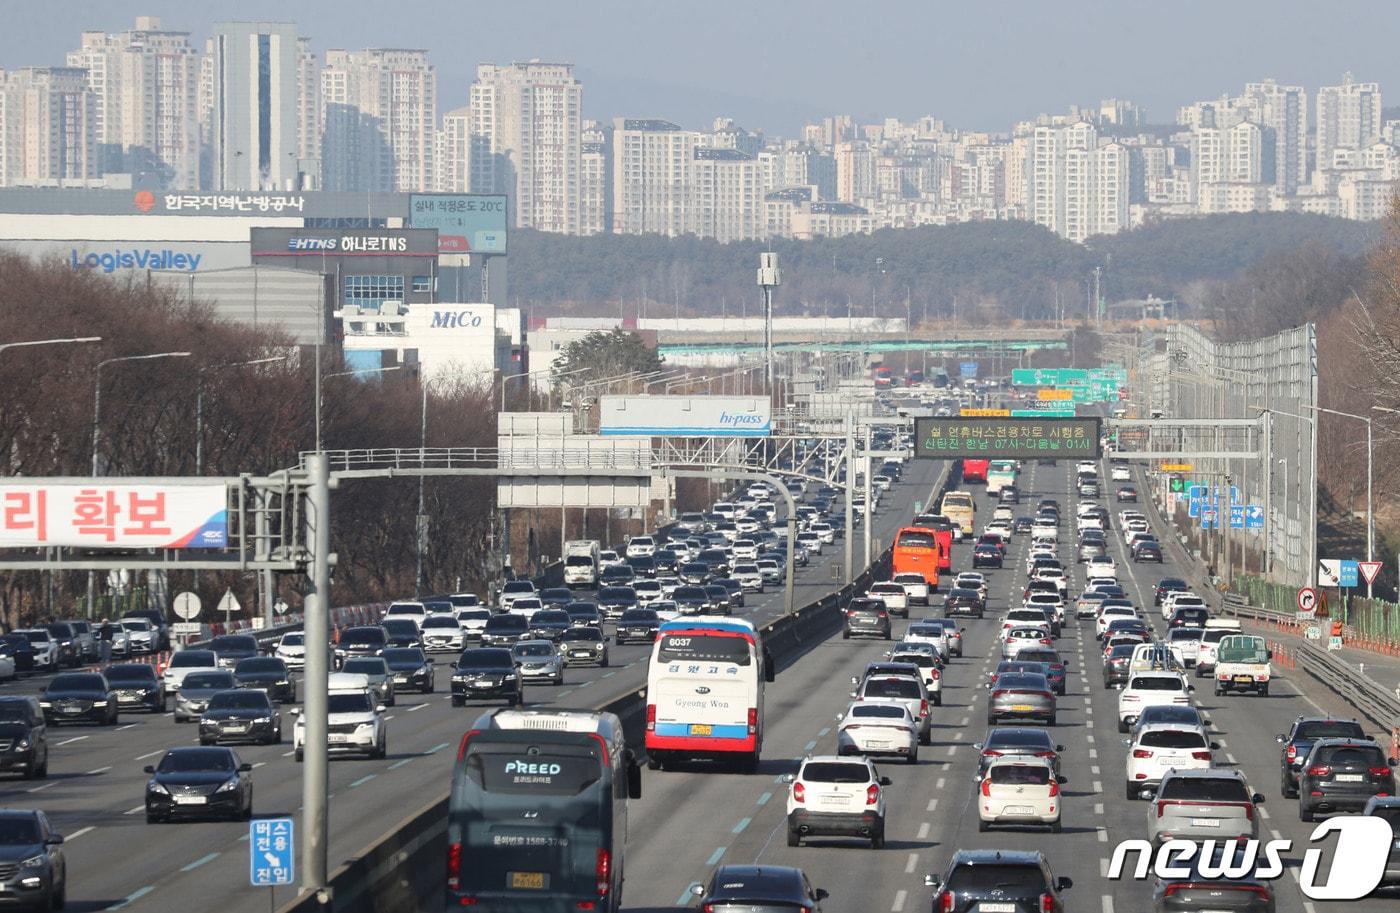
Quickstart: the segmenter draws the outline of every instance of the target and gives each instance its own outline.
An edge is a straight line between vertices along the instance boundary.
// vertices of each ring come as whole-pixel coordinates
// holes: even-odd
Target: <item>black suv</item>
[[[1357,720],[1342,720],[1324,717],[1308,716],[1299,716],[1293,723],[1287,733],[1276,736],[1276,742],[1282,746],[1280,758],[1281,792],[1285,798],[1297,798],[1299,774],[1315,740],[1331,738],[1341,738],[1359,741],[1369,738]]]
[[[483,629],[481,642],[484,647],[509,647],[529,636],[529,622],[523,615],[501,614],[489,619]]]
[[[451,705],[459,708],[468,700],[492,698],[505,698],[511,706],[518,706],[524,703],[522,679],[510,649],[490,648],[464,650],[453,670],[451,682]]]
[[[0,697],[0,771],[21,772],[26,779],[47,778],[48,748],[45,719],[36,697],[15,695]]]
[[[355,656],[379,656],[388,645],[388,636],[384,628],[379,625],[353,626],[342,631],[338,642],[337,651],[342,657]]]
[[[1371,798],[1378,795],[1393,795],[1395,791],[1394,760],[1387,757],[1378,744],[1371,740],[1339,739],[1324,738],[1315,741],[1299,773],[1298,783],[1300,821],[1311,822],[1317,812],[1360,812]]]
[[[953,913],[975,913],[994,904],[996,909],[1033,910],[1042,913],[1065,913],[1060,893],[1072,887],[1072,879],[1054,875],[1044,855],[1037,851],[984,850],[962,850],[954,855],[944,876],[927,875],[924,884],[934,890],[933,909]]]
[[[882,600],[862,598],[851,599],[846,609],[843,630],[843,639],[848,639],[854,636],[877,636],[889,641],[892,637],[892,625],[886,605]]]
[[[981,618],[985,615],[985,601],[978,590],[954,587],[945,597],[943,607],[945,619],[960,615]]]

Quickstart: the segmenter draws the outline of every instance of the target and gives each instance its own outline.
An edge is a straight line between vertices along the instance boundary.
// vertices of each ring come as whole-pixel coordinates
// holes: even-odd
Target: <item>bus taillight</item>
[[[648,704],[646,710],[646,730],[650,732],[655,730],[656,716],[656,705],[652,704]]]
[[[598,897],[606,897],[610,888],[610,871],[611,865],[610,852],[606,849],[599,849],[597,853],[596,874],[596,886]]]
[[[460,884],[460,878],[462,847],[462,843],[451,843],[449,847],[447,869],[447,885],[450,890],[456,890]]]
[[[748,734],[751,736],[756,735],[758,718],[758,709],[752,707],[748,709]]]

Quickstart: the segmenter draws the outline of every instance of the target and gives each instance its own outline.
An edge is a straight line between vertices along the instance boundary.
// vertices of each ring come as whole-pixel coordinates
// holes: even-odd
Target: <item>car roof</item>
[[[1225,778],[1238,780],[1243,782],[1245,778],[1242,772],[1230,769],[1214,767],[1212,768],[1194,768],[1188,769],[1172,768],[1167,771],[1164,776],[1198,779]]]
[[[732,864],[720,866],[715,870],[712,881],[717,893],[721,895],[727,890],[739,890],[747,892],[768,887],[781,887],[790,891],[794,889],[801,890],[805,876],[801,869],[791,867],[767,865],[760,866]]]

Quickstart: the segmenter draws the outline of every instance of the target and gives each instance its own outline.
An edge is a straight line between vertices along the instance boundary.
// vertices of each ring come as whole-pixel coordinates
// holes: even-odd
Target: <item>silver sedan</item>
[[[518,642],[512,649],[512,654],[518,666],[522,680],[529,681],[542,681],[562,686],[564,677],[564,658],[554,643],[548,640],[537,639]]]

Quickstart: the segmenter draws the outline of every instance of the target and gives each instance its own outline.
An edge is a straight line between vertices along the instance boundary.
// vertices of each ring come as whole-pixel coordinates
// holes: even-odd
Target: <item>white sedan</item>
[[[1018,756],[993,760],[980,780],[978,797],[979,831],[985,831],[994,825],[1047,825],[1055,834],[1061,831],[1061,782],[1048,759]]]
[[[1173,769],[1204,769],[1212,766],[1212,750],[1218,745],[1209,742],[1199,729],[1183,727],[1172,724],[1150,724],[1140,728],[1134,739],[1124,739],[1128,749],[1126,764],[1126,798],[1130,800],[1138,798],[1144,789],[1156,789],[1166,772]]]
[[[1145,672],[1131,675],[1127,684],[1120,693],[1117,715],[1119,732],[1126,733],[1137,720],[1143,709],[1148,706],[1176,704],[1189,705],[1189,693],[1192,689],[1182,674],[1173,672]]]
[[[1127,482],[1131,481],[1131,473],[1129,468],[1125,466],[1114,466],[1111,471],[1111,480],[1117,482]]]
[[[895,756],[904,758],[907,763],[916,763],[918,759],[918,726],[904,704],[855,702],[851,705],[841,719],[838,730],[838,753],[842,755],[858,754]]]

